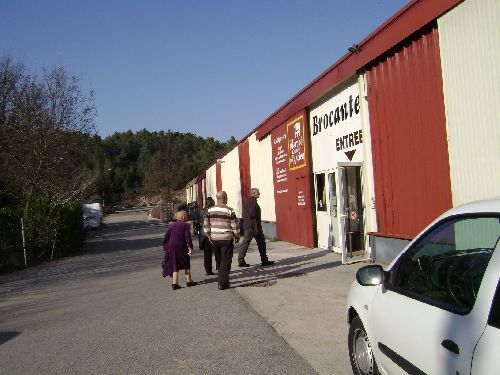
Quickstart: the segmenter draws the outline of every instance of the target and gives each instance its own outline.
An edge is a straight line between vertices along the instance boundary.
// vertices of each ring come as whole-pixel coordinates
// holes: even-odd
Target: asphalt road
[[[218,291],[215,278],[205,278],[203,270],[203,254],[196,249],[192,259],[193,278],[203,283],[195,287],[172,291],[169,280],[161,277],[161,243],[166,226],[147,220],[145,211],[130,211],[108,216],[104,228],[89,233],[82,255],[44,264],[18,272],[0,276],[0,374],[316,374],[312,368],[234,290]],[[185,285],[183,275],[180,284]]]

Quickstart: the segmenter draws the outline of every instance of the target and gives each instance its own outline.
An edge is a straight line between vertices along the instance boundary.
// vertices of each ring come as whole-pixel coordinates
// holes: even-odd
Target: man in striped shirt
[[[227,193],[224,191],[219,191],[216,196],[217,204],[209,209],[204,219],[204,229],[207,236],[212,244],[214,252],[219,255],[220,263],[218,274],[218,286],[219,290],[229,289],[229,276],[233,255],[234,243],[239,242],[239,227],[235,212],[231,207],[227,206]]]

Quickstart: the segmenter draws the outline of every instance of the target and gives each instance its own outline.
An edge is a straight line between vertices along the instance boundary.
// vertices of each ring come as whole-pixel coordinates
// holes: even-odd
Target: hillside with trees
[[[24,64],[7,56],[0,59],[0,271],[8,265],[18,266],[63,256],[79,249],[84,239],[81,204],[90,200],[98,200],[109,205],[118,205],[142,195],[156,196],[165,201],[171,200],[175,191],[182,189],[188,181],[235,145],[237,141],[232,137],[227,142],[169,130],[149,133],[146,129],[136,132],[117,132],[103,139],[97,135],[95,121],[97,113],[94,103],[92,90],[86,94],[82,91],[78,77],[69,75],[62,66],[36,74],[28,71]]]
[[[205,138],[189,133],[183,133],[171,131],[150,132],[144,129],[135,133],[129,131],[115,134],[98,141],[102,169],[98,192],[107,203],[116,203],[132,200],[141,195],[158,196],[167,201],[171,199],[174,192],[185,187],[187,182],[229,150],[237,143],[234,137],[224,143],[211,137]]]

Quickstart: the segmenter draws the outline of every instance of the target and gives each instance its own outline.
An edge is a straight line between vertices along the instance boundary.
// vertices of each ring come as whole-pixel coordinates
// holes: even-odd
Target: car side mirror
[[[385,276],[385,272],[381,265],[369,265],[361,268],[357,271],[356,275],[356,279],[359,284],[365,286],[374,286],[379,285],[384,282]]]

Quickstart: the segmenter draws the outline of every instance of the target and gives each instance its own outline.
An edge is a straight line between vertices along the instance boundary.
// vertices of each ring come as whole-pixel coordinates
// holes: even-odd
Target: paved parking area
[[[253,241],[245,260],[254,266],[250,268],[237,268],[236,247],[231,278],[231,282],[235,289],[261,316],[265,318],[276,331],[320,374],[352,374],[348,356],[347,343],[346,303],[347,293],[358,269],[368,263],[358,263],[342,266],[340,254],[320,249],[310,249],[283,242],[268,242],[268,257],[277,263],[272,267],[261,267],[259,255],[255,244]]]

